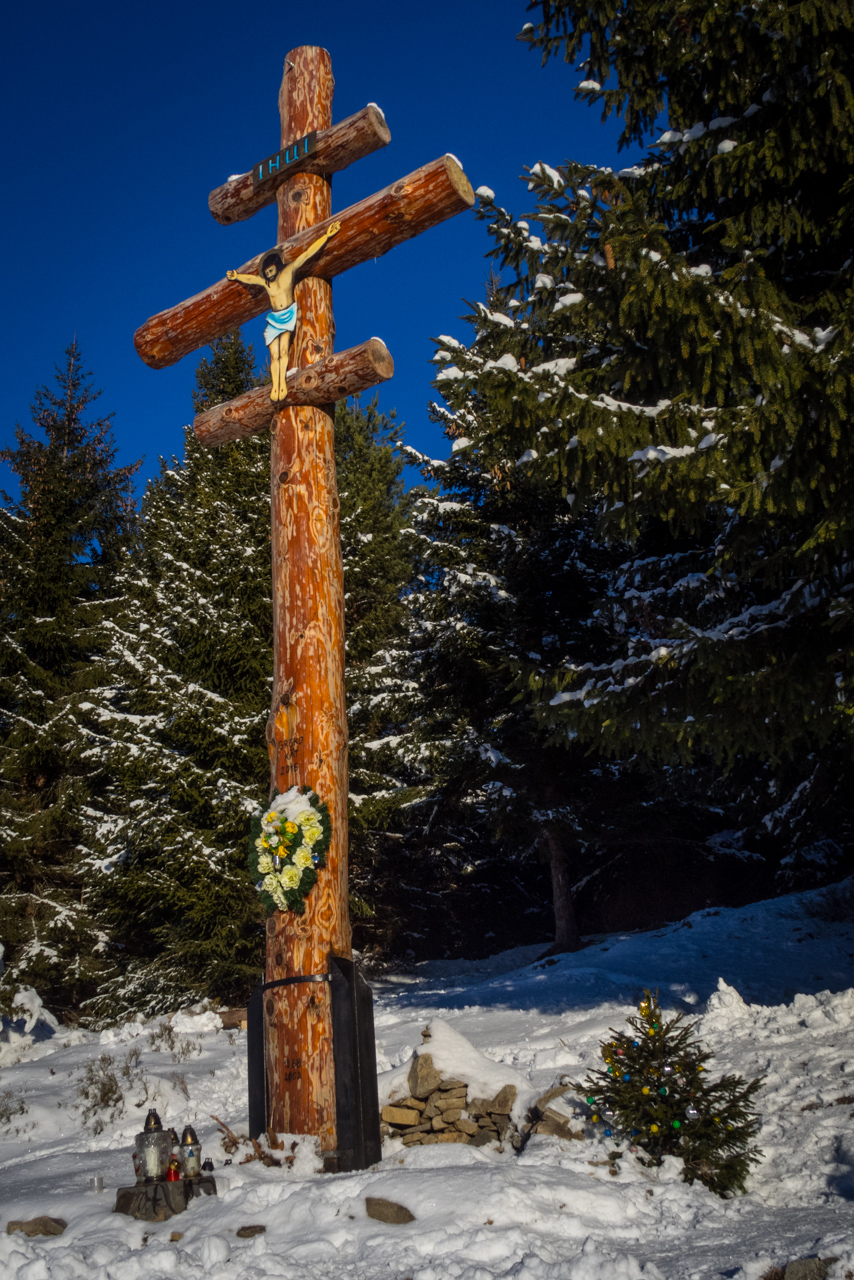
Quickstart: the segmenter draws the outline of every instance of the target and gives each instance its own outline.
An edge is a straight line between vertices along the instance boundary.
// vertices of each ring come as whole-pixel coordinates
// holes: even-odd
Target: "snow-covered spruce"
[[[332,831],[328,807],[311,788],[295,786],[284,793],[276,793],[269,805],[253,815],[249,841],[249,866],[268,916],[276,910],[304,913],[306,899],[317,881],[318,871],[325,867]]]
[[[762,1154],[753,1143],[761,1124],[751,1105],[763,1082],[759,1077],[749,1082],[731,1074],[715,1082],[708,1076],[708,1064],[712,1057],[692,1035],[696,1024],[683,1024],[683,1013],[666,1019],[656,996],[646,991],[635,1016],[629,1018],[630,1033],[618,1032],[600,1046],[605,1069],[589,1073],[584,1083],[573,1086],[586,1097],[593,1123],[603,1123],[605,1136],[613,1139],[619,1149],[639,1152],[642,1163],[660,1166],[666,1154],[681,1160],[685,1182],[699,1181],[722,1197],[745,1191],[751,1165],[759,1162]]]

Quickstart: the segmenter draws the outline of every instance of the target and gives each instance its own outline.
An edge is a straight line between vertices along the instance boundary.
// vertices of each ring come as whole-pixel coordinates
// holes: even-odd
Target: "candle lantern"
[[[136,1150],[145,1182],[152,1182],[165,1175],[171,1155],[171,1139],[168,1131],[164,1131],[156,1110],[150,1109],[142,1132],[136,1136]]]
[[[172,1156],[169,1163],[165,1177],[167,1182],[173,1182],[180,1181],[181,1177],[181,1168],[179,1158]]]
[[[192,1126],[187,1125],[184,1129],[180,1143],[184,1175],[187,1178],[195,1178],[201,1175],[201,1146]]]

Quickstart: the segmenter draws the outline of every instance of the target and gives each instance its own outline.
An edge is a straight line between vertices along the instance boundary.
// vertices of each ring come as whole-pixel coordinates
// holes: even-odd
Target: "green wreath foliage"
[[[268,916],[279,910],[290,910],[297,914],[304,914],[306,899],[317,882],[319,871],[324,868],[332,834],[332,825],[328,807],[311,788],[294,786],[284,793],[275,793],[269,804],[257,812],[251,822],[249,840],[249,868]]]

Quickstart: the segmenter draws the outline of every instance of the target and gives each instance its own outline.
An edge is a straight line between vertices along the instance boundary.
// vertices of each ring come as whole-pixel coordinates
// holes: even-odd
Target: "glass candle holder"
[[[201,1173],[201,1145],[192,1126],[187,1125],[183,1132],[181,1142],[181,1152],[184,1178],[198,1178]]]
[[[144,1181],[151,1182],[164,1177],[171,1157],[171,1142],[168,1132],[149,1130],[137,1135],[137,1151],[139,1155]]]

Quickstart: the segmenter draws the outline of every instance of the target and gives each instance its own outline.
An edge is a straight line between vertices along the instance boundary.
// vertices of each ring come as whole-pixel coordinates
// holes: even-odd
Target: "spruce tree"
[[[0,451],[20,486],[16,500],[4,493],[0,524],[0,765],[3,838],[0,844],[0,929],[6,950],[1,999],[7,1008],[19,985],[33,986],[53,1011],[74,1021],[101,973],[103,936],[90,911],[85,843],[86,811],[106,785],[100,764],[92,758],[79,706],[103,672],[99,637],[111,609],[114,588],[134,541],[135,518],[132,485],[137,465],[116,467],[110,414],[89,420],[88,412],[98,397],[75,340],[66,350],[65,365],[56,367],[56,389],[39,387],[32,409],[35,436],[17,427],[16,445]]]
[[[142,499],[141,548],[121,576],[122,608],[107,628],[109,676],[86,708],[98,758],[113,784],[90,829],[92,844],[99,851],[96,899],[110,945],[111,973],[87,1014],[98,1023],[137,1010],[152,1014],[204,996],[243,1000],[262,964],[261,913],[244,858],[248,816],[266,792],[268,765],[264,733],[269,701],[272,624],[270,577],[269,445],[257,437],[208,451],[186,427],[183,459],[164,460]],[[253,354],[237,332],[217,341],[199,367],[194,405],[200,410],[248,390],[255,382]]]
[[[751,1103],[762,1084],[761,1078],[746,1082],[740,1076],[728,1075],[714,1082],[707,1075],[711,1055],[694,1036],[696,1024],[686,1024],[681,1013],[666,1021],[656,997],[647,990],[636,1015],[628,1019],[631,1032],[612,1032],[614,1038],[600,1045],[605,1069],[590,1073],[582,1084],[572,1086],[585,1096],[593,1124],[602,1127],[606,1137],[637,1152],[643,1164],[660,1165],[667,1154],[682,1160],[684,1182],[700,1181],[723,1198],[744,1190],[751,1164],[758,1163],[762,1154],[752,1143],[760,1127]]]
[[[668,124],[647,160],[620,171],[575,163],[533,165],[527,179],[536,206],[527,221],[499,208],[486,188],[479,193],[505,282],[475,314],[477,338],[465,348],[444,349],[441,387],[467,451],[484,473],[525,475],[560,488],[573,519],[593,519],[597,534],[617,555],[596,613],[605,637],[605,656],[567,652],[555,662],[518,661],[515,686],[556,741],[583,742],[614,756],[733,774],[729,800],[746,820],[795,844],[809,842],[811,828],[840,839],[851,820],[844,779],[851,748],[851,584],[848,551],[852,455],[844,425],[853,409],[849,166],[854,140],[850,103],[851,14],[837,4],[811,16],[801,7],[607,4],[602,11],[546,0],[540,25],[522,34],[547,54],[564,44],[570,61],[585,53],[578,93],[625,118],[624,142],[644,140],[666,104]]]

